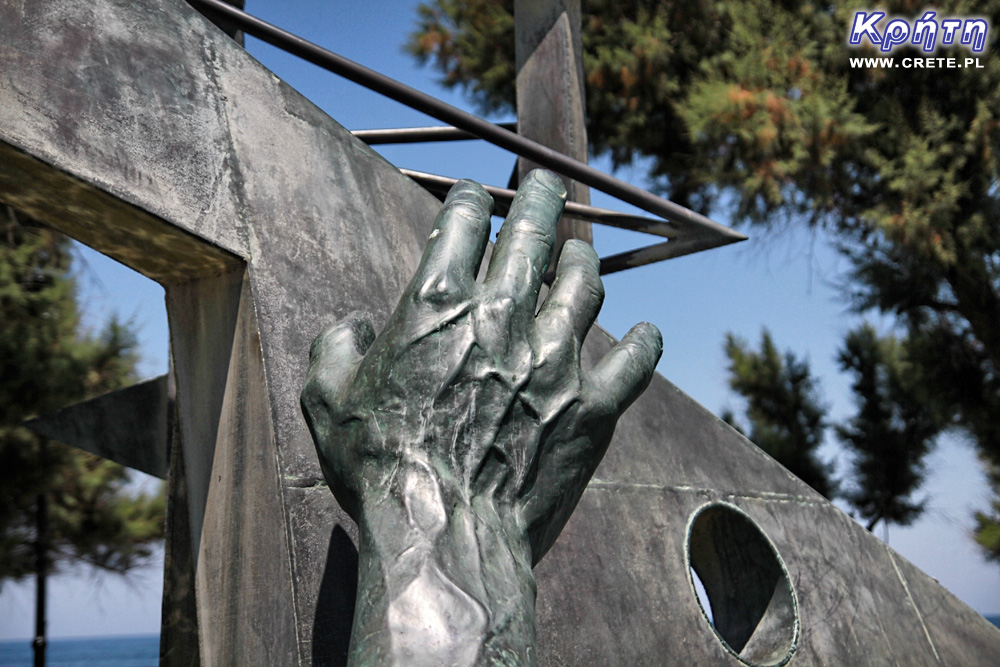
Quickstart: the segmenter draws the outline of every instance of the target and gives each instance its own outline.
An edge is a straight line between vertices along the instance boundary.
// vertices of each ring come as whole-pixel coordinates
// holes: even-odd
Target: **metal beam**
[[[470,140],[477,140],[481,138],[470,132],[449,126],[431,126],[427,127],[395,128],[358,130],[351,131],[353,135],[368,145],[397,144]],[[516,123],[502,123],[497,125],[510,130],[516,129]]]
[[[746,236],[687,208],[606,174],[587,165],[442,101],[237,9],[219,0],[189,0],[192,5],[209,8],[228,17],[248,34],[446,123],[479,136],[485,140],[531,160],[539,165],[576,180],[656,215],[663,217],[685,228],[703,229],[717,236],[719,246],[745,240]]]
[[[588,157],[588,145],[585,115],[585,91],[582,48],[580,0],[514,0],[514,26],[516,69],[516,98],[519,135],[533,140],[585,164]],[[590,222],[575,218],[567,212],[557,225],[556,244],[550,274],[554,269],[566,240],[575,239],[594,244]],[[569,201],[590,205],[590,194],[587,186],[564,177]],[[521,158],[518,162],[518,178],[522,180],[529,171],[537,166],[533,160]]]
[[[609,226],[632,231],[647,233],[667,238],[674,238],[681,235],[680,230],[674,225],[661,219],[638,216],[569,201],[564,210],[565,215]],[[427,190],[443,201],[448,191],[459,179],[406,169],[399,169],[403,174],[407,175]],[[505,216],[516,192],[511,189],[488,185],[483,185],[494,199],[495,204],[494,215]]]
[[[167,477],[168,415],[172,408],[172,398],[167,375],[163,375],[56,411],[25,422],[24,425],[42,436],[70,445],[162,479]]]

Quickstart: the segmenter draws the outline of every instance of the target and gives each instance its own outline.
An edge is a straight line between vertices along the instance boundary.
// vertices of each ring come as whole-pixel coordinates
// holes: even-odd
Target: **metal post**
[[[584,81],[582,51],[580,0],[516,0],[514,6],[517,78],[516,82],[518,127],[519,134],[584,163],[589,155],[584,112]],[[572,237],[592,243],[591,223],[563,216],[558,226],[556,248],[553,258],[554,266],[563,243]],[[589,187],[564,176],[570,201],[590,204]],[[539,164],[522,157],[517,164],[519,179]]]
[[[34,667],[44,667],[46,663],[46,649],[47,645],[46,632],[46,589],[48,566],[48,505],[46,493],[41,493],[37,495],[36,534],[35,548],[36,562],[36,601],[35,636],[32,643],[34,655]],[[41,448],[44,468],[45,445],[43,441]]]

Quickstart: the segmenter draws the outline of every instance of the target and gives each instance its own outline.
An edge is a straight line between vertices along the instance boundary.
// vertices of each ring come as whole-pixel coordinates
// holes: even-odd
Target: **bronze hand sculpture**
[[[497,241],[484,283],[475,282],[488,240],[492,199],[481,186],[465,180],[453,186],[439,214],[420,265],[384,330],[377,337],[367,317],[357,313],[321,334],[313,344],[302,404],[325,475],[338,501],[359,524],[359,589],[350,652],[352,665],[531,665],[536,663],[534,617],[535,585],[531,567],[547,552],[568,519],[607,448],[620,415],[648,385],[663,347],[657,328],[639,323],[592,371],[580,368],[580,347],[604,300],[598,258],[590,245],[573,240],[565,244],[551,290],[536,315],[538,295],[555,240],[555,227],[567,196],[561,181],[549,172],[534,171],[522,182]]]

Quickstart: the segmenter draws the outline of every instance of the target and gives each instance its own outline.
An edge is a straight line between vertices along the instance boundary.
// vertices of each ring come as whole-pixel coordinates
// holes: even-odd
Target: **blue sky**
[[[847,265],[822,234],[790,228],[781,231],[743,230],[752,236],[747,242],[608,276],[605,280],[607,299],[598,322],[618,337],[640,320],[652,321],[664,333],[665,349],[658,371],[713,412],[739,405],[728,390],[723,338],[730,331],[756,344],[764,327],[770,329],[778,345],[808,359],[815,374],[822,379],[823,396],[834,420],[847,418],[852,411],[848,377],[839,372],[834,358],[845,333],[862,319],[849,312],[840,283]],[[955,438],[944,438],[928,460],[929,478],[919,495],[928,497],[928,511],[913,527],[888,529],[889,544],[981,613],[1000,613],[1000,567],[985,563],[971,539],[972,511],[987,504],[988,489],[971,447]],[[376,13],[370,3],[248,0],[248,11],[319,44],[463,108],[474,110],[461,96],[438,87],[435,72],[418,66],[401,48],[414,23],[416,2],[380,2]],[[54,578],[50,586],[50,636],[58,637],[158,632],[161,579],[157,564],[126,582],[81,571]],[[145,377],[165,373],[168,338],[162,288],[114,262],[83,248],[77,270],[88,325],[96,327],[112,312],[139,325]],[[434,120],[251,39],[246,44],[253,55],[349,129],[439,124]],[[515,159],[507,152],[477,141],[448,144],[386,147],[380,151],[398,166],[505,186]],[[33,582],[25,582],[0,589],[0,639],[30,637],[33,626]],[[658,241],[653,238],[595,226],[595,247],[602,256]],[[831,438],[821,453],[843,470],[849,459]],[[639,166],[617,172],[619,177],[644,187],[644,170]],[[625,211],[632,207],[594,192],[594,205]],[[891,323],[874,318],[875,325],[885,332]],[[597,159],[594,165],[609,172],[608,161]],[[715,218],[728,225],[724,214]]]

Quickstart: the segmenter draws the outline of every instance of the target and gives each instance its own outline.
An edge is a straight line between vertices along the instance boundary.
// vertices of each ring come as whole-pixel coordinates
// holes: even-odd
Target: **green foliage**
[[[907,359],[906,346],[891,337],[880,338],[870,325],[864,325],[849,333],[839,354],[840,366],[854,376],[853,389],[858,407],[857,415],[846,425],[837,428],[838,435],[854,454],[852,479],[854,484],[843,494],[871,530],[879,520],[907,526],[923,512],[925,502],[911,500],[911,495],[919,488],[924,476],[924,459],[945,421],[930,408],[921,388],[921,379]]]
[[[822,443],[826,426],[824,419],[826,411],[819,398],[817,384],[810,372],[808,363],[795,357],[791,352],[779,353],[768,331],[763,330],[759,352],[749,349],[749,345],[730,334],[726,336],[725,351],[729,361],[730,385],[746,402],[746,417],[749,423],[748,431],[740,427],[731,413],[723,416],[726,421],[740,428],[753,442],[822,495],[832,497],[836,491],[830,465],[820,460],[815,452]]]
[[[652,174],[671,184],[672,197],[679,202],[699,206],[706,192],[687,160],[695,155],[677,103],[695,78],[703,55],[720,50],[725,40],[727,21],[721,3],[699,0],[685,3],[682,10],[668,2],[618,2],[614,0],[595,0],[585,3],[582,32],[586,78],[588,137],[593,151],[610,154],[617,165],[629,163],[636,154],[656,157],[670,154],[673,160],[656,159]],[[485,113],[515,110],[515,68],[513,0],[436,0],[420,5],[418,25],[406,48],[422,63],[430,63],[443,73],[442,85],[464,89]]]
[[[976,512],[975,517],[976,523],[975,538],[988,559],[1000,563],[1000,465],[987,461],[988,476],[994,497],[990,504],[988,512]]]
[[[512,14],[513,1],[470,0],[466,1],[442,0],[432,5],[419,5],[418,31],[414,32],[406,48],[423,64],[432,60],[444,73],[443,84],[448,87],[462,86],[484,110],[495,110],[507,107],[513,108],[515,92],[515,63],[514,26]]]
[[[874,8],[861,0],[843,2],[767,0],[708,1],[636,0],[630,2],[584,1],[583,36],[589,134],[595,153],[609,153],[617,165],[646,156],[654,186],[678,202],[703,210],[725,204],[737,221],[769,225],[780,219],[827,227],[853,265],[846,288],[859,312],[874,308],[895,317],[905,332],[907,361],[934,393],[920,397],[926,407],[969,435],[986,462],[1000,463],[1000,262],[1000,34],[1000,0],[946,0],[934,6],[938,17],[981,15],[993,25],[984,53],[972,54],[960,46],[937,48],[934,57],[977,57],[979,66],[950,69],[851,67],[850,57],[883,56],[869,45],[851,50],[845,46],[854,11]],[[486,110],[513,109],[514,93],[512,1],[495,3],[484,0],[431,0],[421,8],[421,22],[408,48],[445,74],[444,84],[466,90]],[[907,0],[892,0],[877,5],[888,14],[919,18],[925,5]],[[908,47],[891,53],[897,59],[925,55]]]
[[[152,544],[163,537],[164,494],[136,493],[128,487],[129,473],[121,466],[55,442],[46,441],[18,424],[26,419],[134,382],[135,339],[128,327],[112,319],[98,336],[81,332],[73,281],[69,273],[71,257],[66,239],[38,227],[8,207],[0,207],[0,582],[34,573],[37,499],[43,493],[48,496],[49,518],[50,568],[79,560],[113,572],[125,572],[151,555]]]

